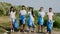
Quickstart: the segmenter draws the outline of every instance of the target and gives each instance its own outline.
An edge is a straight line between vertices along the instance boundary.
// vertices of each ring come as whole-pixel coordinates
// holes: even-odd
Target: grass
[[[0,23],[5,23],[9,22],[9,17],[7,16],[0,16]]]
[[[0,33],[3,32],[7,31],[5,29],[7,26],[8,28],[10,24],[9,21],[9,17],[7,16],[0,16]]]
[[[0,32],[5,32],[6,30],[7,29],[3,29],[9,27],[10,25],[9,21],[9,17],[7,16],[1,16],[0,19]],[[60,31],[60,29],[58,28],[53,28],[53,30],[58,31]],[[35,24],[37,24],[36,22]]]
[[[2,28],[0,28],[0,33],[7,31],[6,30]]]

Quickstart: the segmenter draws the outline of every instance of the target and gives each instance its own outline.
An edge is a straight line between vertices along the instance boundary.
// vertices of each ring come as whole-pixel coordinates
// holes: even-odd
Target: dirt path
[[[0,17],[0,23],[5,23],[9,22],[9,17],[7,16],[3,16],[5,17]],[[24,32],[26,33],[20,32],[15,32],[10,34],[42,34],[40,33],[30,33]],[[55,34],[60,34],[60,31],[58,31],[59,29],[56,31],[56,28],[55,31],[54,29],[52,33]],[[6,33],[6,32],[5,31],[5,33]],[[1,34],[1,33],[0,32],[0,34]]]
[[[13,33],[9,33],[12,34],[44,34],[42,33],[33,33],[23,32],[25,33],[21,32],[15,32]],[[54,31],[53,30],[52,34],[60,34],[60,32]]]
[[[0,19],[0,23],[5,23],[9,22],[9,17],[7,16],[1,16]]]

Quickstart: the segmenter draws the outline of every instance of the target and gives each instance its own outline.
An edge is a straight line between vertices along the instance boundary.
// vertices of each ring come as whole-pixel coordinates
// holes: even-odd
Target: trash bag
[[[52,21],[49,20],[47,24],[47,27],[50,32],[52,31]]]
[[[30,26],[31,28],[32,24],[32,21],[29,17],[28,22],[28,26]]]
[[[26,17],[24,16],[26,15],[22,15],[20,16],[21,24],[25,24]]]
[[[44,23],[43,17],[41,16],[39,16],[38,20],[38,24],[41,25],[45,24]]]
[[[18,29],[19,25],[18,24],[17,19],[15,19],[14,24],[14,29]]]

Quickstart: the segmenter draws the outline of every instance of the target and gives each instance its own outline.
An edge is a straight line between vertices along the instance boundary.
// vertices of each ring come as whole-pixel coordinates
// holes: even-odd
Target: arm
[[[10,17],[10,12],[8,14]]]
[[[49,17],[47,12],[46,15],[48,20],[49,18],[47,17]]]
[[[21,14],[20,15],[20,10],[19,13],[19,18]]]
[[[25,15],[27,15],[27,11],[25,9]]]
[[[39,17],[39,13],[38,11],[38,15]]]
[[[52,16],[53,20],[53,24],[54,22],[54,15]]]

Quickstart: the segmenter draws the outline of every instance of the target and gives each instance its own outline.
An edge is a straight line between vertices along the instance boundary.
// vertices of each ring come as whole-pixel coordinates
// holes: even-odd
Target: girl
[[[38,32],[43,32],[43,29],[44,19],[43,19],[45,15],[44,8],[42,7],[40,7],[40,9],[38,13]]]
[[[16,12],[15,11],[13,7],[11,7],[10,10],[9,14],[10,18],[10,24],[11,32],[14,32],[14,28],[13,28],[15,17]]]
[[[28,22],[29,32],[31,32],[32,31],[31,28],[33,27],[33,32],[36,32],[34,31],[35,29],[34,19],[33,8],[31,7],[29,7],[28,18]]]
[[[47,14],[48,19],[47,26],[47,30],[48,34],[51,34],[52,33],[53,21],[53,15],[52,8],[49,8],[49,12]]]
[[[22,11],[21,9],[19,13],[20,21],[20,26],[24,26],[23,27],[22,31],[24,32],[25,26],[26,14],[27,13],[25,9],[25,7],[26,6],[22,5]]]

